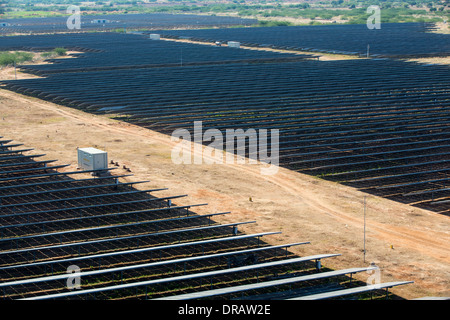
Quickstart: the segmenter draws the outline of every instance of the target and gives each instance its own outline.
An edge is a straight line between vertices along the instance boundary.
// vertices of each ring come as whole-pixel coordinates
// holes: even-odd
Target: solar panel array
[[[32,149],[21,148],[11,140],[0,138],[0,266],[0,297],[7,300],[14,299],[37,300],[52,299],[178,299],[180,295],[196,294],[204,298],[221,298],[246,297],[254,299],[283,299],[327,292],[338,298],[340,289],[360,288],[357,294],[368,292],[384,297],[382,288],[363,287],[347,275],[373,270],[375,267],[355,268],[333,271],[321,267],[320,261],[338,256],[335,252],[299,257],[287,250],[292,247],[310,244],[306,242],[271,245],[261,240],[281,232],[270,232],[247,234],[239,231],[239,227],[256,221],[242,221],[224,224],[217,223],[213,220],[230,212],[222,212],[198,215],[192,209],[206,204],[177,205],[173,202],[188,195],[161,197],[155,195],[160,189],[134,188],[147,181],[124,182],[125,175],[113,175],[114,166],[108,168],[106,174],[98,171],[58,171],[66,166],[54,164],[55,160],[39,160],[45,154],[34,154]],[[391,287],[409,282],[387,283]]]
[[[46,66],[26,66],[26,70],[37,73],[48,72],[47,78],[3,82],[8,89],[90,112],[99,113],[112,112],[118,114],[119,119],[168,134],[179,128],[193,130],[194,121],[202,121],[203,131],[213,128],[224,132],[228,129],[280,129],[280,164],[291,169],[353,186],[371,193],[445,214],[450,213],[448,181],[448,127],[450,74],[448,66],[426,65],[387,59],[358,59],[335,61],[318,61],[308,56],[249,50],[154,41],[135,35],[106,35],[91,34],[77,42],[88,48],[98,50],[105,45],[99,38],[105,37],[113,45],[116,38],[118,47],[135,47],[146,52],[142,44],[148,42],[148,51],[155,54],[139,56],[129,66],[122,57],[127,50],[120,51],[110,59],[110,51],[96,52],[79,59],[64,59],[58,64]],[[175,64],[167,67],[165,57],[160,58],[165,47],[169,58],[182,47],[187,61],[192,61],[192,65]],[[35,39],[38,46],[50,46],[51,38],[31,37],[26,40],[30,46]],[[13,46],[24,38],[9,37],[4,46]],[[53,44],[68,43],[72,37],[60,35]],[[75,72],[84,60],[86,64],[85,72]],[[154,64],[150,68],[144,64],[153,60]],[[111,61],[122,61],[112,67]],[[130,44],[124,44],[129,36]],[[204,65],[196,62],[203,59]]]
[[[200,45],[169,41],[159,41],[149,40],[148,36],[130,34],[108,33],[103,34],[93,33],[86,34],[56,35],[46,35],[7,37],[0,45],[0,49],[6,50],[14,47],[18,50],[35,50],[42,51],[44,47],[49,49],[56,44],[82,53],[74,55],[77,59],[48,59],[49,64],[21,66],[24,71],[35,74],[42,75],[65,72],[144,68],[154,67],[209,64],[213,63],[217,64],[235,62],[271,61],[288,60],[298,60],[311,57],[311,55],[299,55],[266,51],[244,50],[238,50],[231,48]]]
[[[360,55],[366,55],[369,44],[369,55],[381,57],[397,57],[450,55],[450,34],[432,33],[435,24],[425,23],[382,23],[380,29],[369,29],[366,24],[358,25],[329,25],[309,26],[232,28],[189,30],[161,30],[162,35],[172,38],[189,37],[193,40],[210,41],[238,41],[247,46],[266,47],[305,51]]]
[[[218,27],[225,27],[239,25],[245,26],[257,23],[256,19],[246,19],[235,17],[182,14],[155,13],[153,14],[125,14],[91,15],[80,14],[80,29],[69,29],[67,25],[67,21],[75,11],[64,16],[58,17],[34,18],[22,18],[0,19],[0,34],[21,33],[43,33],[66,32],[95,31],[107,31],[113,29],[141,29],[164,28],[181,28]]]
[[[150,40],[147,35],[107,33],[74,34],[3,37],[0,50],[30,50],[43,51],[58,47],[83,52],[74,59],[53,59],[53,64],[22,66],[24,70],[47,78],[1,82],[4,88],[92,113],[113,113],[116,118],[170,135],[177,129],[188,129],[192,134],[194,121],[202,121],[202,135],[207,129],[280,130],[280,166],[352,186],[364,191],[448,215],[450,210],[448,151],[450,84],[450,66],[412,63],[387,58],[319,61],[311,54],[292,54]],[[245,234],[237,228],[256,221],[242,221],[226,224],[215,223],[214,219],[230,212],[199,215],[190,210],[207,204],[175,205],[171,202],[188,195],[157,198],[158,189],[134,188],[146,181],[120,182],[124,176],[79,177],[90,172],[59,172],[68,169],[52,160],[38,160],[44,155],[31,155],[30,150],[5,138],[0,141],[0,214],[2,221],[0,236],[0,291],[5,299],[224,299],[324,299],[351,298],[410,282],[406,281],[391,282],[374,286],[360,286],[345,275],[367,271],[372,268],[353,268],[342,270],[319,269],[318,261],[338,256],[332,252],[299,258],[287,250],[291,247],[309,244],[305,242],[272,246],[260,240],[279,232]],[[380,30],[367,30],[366,26],[324,26],[164,31],[166,37],[182,37],[205,41],[240,41],[245,45],[317,52],[323,51],[363,55],[369,43],[372,56],[399,57],[450,54],[448,36],[429,33],[433,26],[426,24],[384,24]],[[81,268],[82,289],[67,289],[67,268],[74,265]],[[258,156],[247,148],[244,154],[252,159]]]

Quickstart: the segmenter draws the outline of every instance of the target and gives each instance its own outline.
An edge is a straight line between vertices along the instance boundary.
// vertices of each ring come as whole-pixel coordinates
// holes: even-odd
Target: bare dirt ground
[[[37,78],[39,77],[33,75],[20,72],[20,70],[15,70],[14,67],[9,66],[7,67],[0,67],[0,79],[3,80],[25,79],[33,78]]]
[[[12,66],[7,66],[1,67],[0,65],[0,80],[7,80],[39,78],[41,77],[34,75],[26,73],[20,71],[19,65],[16,69]],[[45,61],[45,58],[41,57],[41,53],[37,52],[30,52],[34,56],[32,61],[24,63],[28,65],[39,64],[47,64],[50,62]],[[68,59],[73,58],[72,54],[76,54],[81,52],[73,51],[67,51],[65,56],[56,56],[51,58],[64,59]]]
[[[180,205],[208,203],[208,206],[198,208],[197,213],[205,213],[231,211],[233,213],[221,217],[218,222],[257,221],[239,228],[245,232],[281,231],[283,234],[266,237],[264,241],[275,244],[310,241],[311,244],[294,247],[290,251],[300,255],[324,253],[342,253],[339,257],[324,260],[323,265],[332,269],[365,266],[374,261],[381,269],[381,281],[411,280],[416,283],[394,288],[390,291],[407,299],[429,296],[450,296],[449,217],[369,195],[367,199],[366,242],[366,261],[363,260],[363,193],[351,188],[280,168],[277,174],[270,176],[260,175],[261,164],[228,164],[176,165],[171,160],[172,149],[177,143],[168,136],[146,129],[111,119],[105,116],[97,116],[0,89],[0,136],[13,139],[35,149],[33,153],[46,153],[45,159],[58,159],[60,163],[71,165],[63,170],[76,170],[77,162],[76,148],[91,146],[106,150],[110,159],[119,162],[120,167],[113,172],[117,174],[126,173],[122,165],[129,167],[134,175],[125,180],[151,180],[138,188],[168,187],[168,191],[157,192],[158,196],[185,194],[190,195],[175,202]],[[367,281],[369,274],[360,274],[355,277],[362,281]]]
[[[445,56],[447,57],[436,57],[422,58],[410,59],[407,61],[420,62],[418,63],[429,64],[449,65],[450,65],[450,56]]]
[[[439,33],[449,34],[450,32],[449,22],[443,23],[445,22],[439,22],[435,24],[437,28],[434,32]]]

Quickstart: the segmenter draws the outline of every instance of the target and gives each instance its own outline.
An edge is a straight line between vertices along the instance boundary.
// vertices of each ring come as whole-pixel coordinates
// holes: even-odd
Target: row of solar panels
[[[143,28],[148,29],[154,28],[209,27],[215,27],[219,26],[224,27],[239,25],[251,25],[257,23],[257,20],[234,17],[181,14],[156,13],[152,14],[118,14],[96,15],[89,15],[81,13],[80,18],[80,29],[69,29],[67,23],[72,14],[59,17],[31,18],[12,18],[0,20],[0,34],[19,33],[78,32],[97,30],[109,30],[121,28],[132,29],[139,29]],[[74,19],[68,22],[74,24]]]
[[[283,297],[309,299],[333,298],[364,293],[406,284],[411,281],[400,281],[362,287],[351,281],[344,286],[338,281],[332,286],[316,289],[315,284],[348,275],[375,270],[373,266],[332,271],[323,271],[320,260],[339,256],[339,254],[321,254],[299,257],[288,252],[288,248],[310,243],[306,242],[272,245],[261,242],[260,238],[280,233],[274,232],[247,234],[238,232],[237,226],[255,222],[249,221],[221,224],[215,223],[211,218],[228,213],[200,215],[190,212],[190,208],[199,205],[177,206],[167,201],[177,197],[132,197],[129,191],[133,185],[119,181],[120,176],[110,175],[80,179],[70,177],[96,172],[56,172],[61,166],[49,166],[45,163],[30,160],[41,155],[29,155],[30,149],[15,149],[19,144],[11,144],[11,139],[0,140],[0,188],[1,192],[0,217],[3,222],[0,243],[0,290],[4,299],[26,299],[30,300],[96,297],[104,300],[109,292],[119,293],[117,298],[131,297],[173,299],[225,298],[237,293],[241,295],[247,291],[252,298],[264,297],[275,288],[280,288],[271,296],[276,299],[282,291]],[[66,287],[67,281],[75,276],[88,280],[81,289],[72,290]],[[182,285],[196,280],[208,283],[207,289],[202,285],[190,290]],[[92,189],[105,191],[94,196],[79,197],[77,193]],[[82,269],[78,274],[66,273],[65,268],[79,264]],[[13,219],[21,216],[34,216],[36,220],[18,223]],[[153,290],[167,285],[174,290],[164,293]],[[308,285],[286,291],[285,285],[298,285],[303,283]],[[157,206],[149,207],[149,199],[159,202]],[[159,230],[147,229],[148,225],[159,225]],[[182,224],[194,220],[201,220],[200,224]],[[141,196],[150,190],[136,190]],[[119,222],[110,220],[119,216],[124,219]],[[131,289],[135,294],[123,293]],[[145,288],[145,294],[136,292]],[[111,188],[117,191],[113,194],[109,193]],[[308,263],[312,263],[308,268],[302,269]],[[35,200],[45,196],[47,200]],[[223,231],[209,234],[213,230]],[[227,284],[221,286],[221,280]]]
[[[134,69],[133,73],[123,70],[53,74],[47,78],[4,82],[7,89],[90,112],[121,114],[119,119],[168,134],[179,128],[188,129],[192,134],[195,121],[202,121],[202,134],[209,129],[217,129],[224,132],[228,129],[280,129],[279,149],[281,165],[297,170],[372,191],[402,202],[414,203],[424,208],[443,213],[448,212],[448,190],[445,186],[449,157],[447,140],[449,135],[447,118],[450,80],[448,66],[426,65],[389,60],[363,59],[327,62],[304,59],[296,62],[246,63],[238,62],[224,65],[191,66],[164,68]],[[248,50],[236,50],[237,57]],[[126,41],[124,34],[119,41]],[[423,180],[421,185],[417,184],[418,179]],[[212,48],[219,51],[226,48]]]
[[[450,51],[450,35],[430,32],[434,25],[427,23],[382,23],[380,29],[369,29],[366,24],[353,25],[343,24],[312,26],[295,26],[259,28],[255,27],[245,28],[225,28],[190,30],[158,30],[164,37],[177,38],[188,38],[192,40],[213,42],[218,41],[238,41],[247,46],[261,47],[338,54],[360,55],[364,57],[368,54],[373,57],[405,57],[435,55],[448,55]]]

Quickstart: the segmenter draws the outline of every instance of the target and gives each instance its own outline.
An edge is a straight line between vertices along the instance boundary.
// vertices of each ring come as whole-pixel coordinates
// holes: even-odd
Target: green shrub
[[[21,63],[31,61],[33,60],[33,54],[28,52],[15,52],[14,54],[16,58],[16,63]]]
[[[12,54],[8,52],[0,52],[0,64],[1,66],[5,66],[14,64],[14,58],[13,54]]]
[[[67,51],[65,48],[56,48],[52,51],[55,52],[58,56],[62,56],[66,55]]]
[[[283,26],[291,26],[292,24],[291,22],[285,21],[267,21],[263,20],[258,22],[258,25],[262,27],[266,27]]]
[[[6,66],[10,65],[19,64],[33,60],[33,56],[31,53],[25,52],[13,52],[15,53],[9,52],[0,52],[0,65],[2,66]]]
[[[42,58],[48,58],[53,56],[53,53],[51,52],[44,52],[40,54]]]

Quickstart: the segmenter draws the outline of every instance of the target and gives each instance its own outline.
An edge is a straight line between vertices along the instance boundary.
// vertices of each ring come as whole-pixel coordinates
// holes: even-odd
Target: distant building
[[[102,24],[109,23],[112,21],[105,19],[94,19],[96,20],[92,20],[91,23],[96,24]]]
[[[239,48],[240,48],[240,42],[232,41],[228,41],[227,43],[228,47]]]

